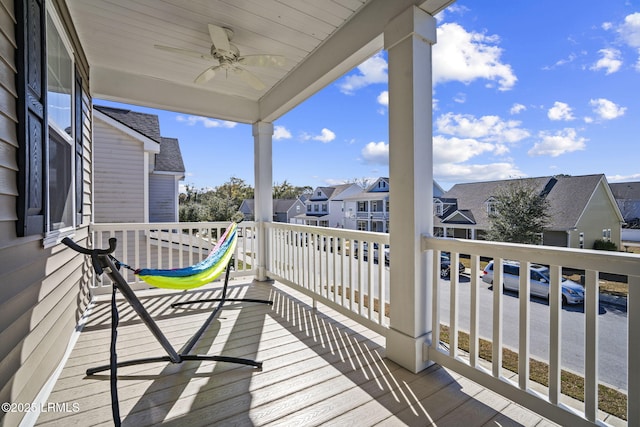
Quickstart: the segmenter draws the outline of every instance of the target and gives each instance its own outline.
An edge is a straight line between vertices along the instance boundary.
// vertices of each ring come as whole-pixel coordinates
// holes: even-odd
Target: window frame
[[[77,197],[77,169],[76,164],[77,160],[76,151],[77,113],[76,108],[77,72],[73,46],[66,32],[63,24],[57,12],[51,3],[46,3],[46,18],[50,18],[66,52],[70,60],[70,67],[69,74],[71,78],[69,83],[71,91],[70,98],[70,133],[65,132],[53,120],[51,115],[47,114],[47,142],[46,146],[47,154],[47,163],[45,167],[45,173],[47,177],[47,184],[44,189],[45,195],[45,224],[43,244],[45,248],[52,246],[60,242],[63,238],[74,234],[79,222],[76,195]],[[71,204],[68,208],[71,212],[70,219],[71,223],[55,230],[51,214],[51,199],[53,190],[51,186],[51,169],[49,165],[52,140],[52,131],[61,140],[68,145],[69,160],[68,165],[69,170],[64,172],[69,176],[70,182],[68,190]],[[48,68],[48,52],[45,52]],[[44,107],[49,109],[48,100]],[[48,86],[44,89],[48,91]],[[45,31],[45,39],[47,34]]]

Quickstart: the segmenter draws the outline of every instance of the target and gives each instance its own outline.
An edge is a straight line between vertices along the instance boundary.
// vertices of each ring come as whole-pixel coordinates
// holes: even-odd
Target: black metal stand
[[[109,239],[110,248],[102,250],[92,250],[81,247],[69,239],[65,239],[63,242],[80,253],[91,255],[93,264],[97,274],[107,273],[113,283],[114,287],[118,289],[164,349],[168,355],[117,362],[116,366],[121,367],[160,362],[181,363],[185,361],[217,361],[241,364],[261,368],[262,362],[249,359],[216,355],[202,355],[190,354],[192,349],[222,308],[226,302],[245,302],[260,303],[272,305],[273,301],[256,299],[239,299],[226,297],[231,266],[227,265],[223,289],[222,298],[205,299],[175,303],[170,306],[173,307],[204,302],[219,302],[205,321],[179,352],[175,350],[141,302],[119,272],[115,264],[109,254],[115,250],[115,239]],[[88,369],[85,374],[90,375],[111,369],[111,364]]]

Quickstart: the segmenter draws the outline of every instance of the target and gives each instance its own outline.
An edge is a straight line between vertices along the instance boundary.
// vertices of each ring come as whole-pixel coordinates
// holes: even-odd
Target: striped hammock
[[[237,224],[233,221],[214,246],[206,258],[197,264],[188,267],[175,269],[139,269],[134,272],[144,281],[155,287],[178,290],[187,290],[196,288],[211,282],[217,278],[225,269],[231,260],[236,246],[237,238]]]

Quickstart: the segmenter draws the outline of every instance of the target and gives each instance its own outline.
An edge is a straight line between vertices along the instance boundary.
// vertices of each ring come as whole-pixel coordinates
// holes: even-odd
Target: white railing
[[[432,310],[432,343],[428,350],[428,359],[453,370],[563,425],[602,423],[598,418],[598,375],[599,353],[602,349],[598,337],[600,300],[599,289],[599,273],[614,273],[628,276],[627,322],[626,341],[624,327],[619,332],[626,342],[627,362],[627,425],[640,425],[640,353],[640,256],[621,253],[451,239],[423,237],[423,251],[434,251]],[[529,298],[518,298],[518,327],[518,370],[517,381],[507,380],[502,361],[503,332],[508,325],[504,321],[502,282],[503,274],[501,266],[505,260],[519,261],[521,268],[536,263],[549,266],[551,277],[549,301],[548,358],[548,386],[545,393],[532,385],[529,378],[530,338],[533,328],[538,327],[537,319],[532,319]],[[584,271],[585,292],[584,311],[584,347],[577,350],[584,352],[584,412],[566,406],[561,403],[561,351],[563,340],[570,337],[562,337],[562,322],[563,314],[561,282],[563,267]],[[456,275],[452,274],[448,295],[442,295],[439,279],[439,254],[443,251],[450,252],[451,265],[457,265],[460,253],[470,257],[471,272],[469,284],[469,322],[463,326],[459,320],[459,290],[462,285]],[[494,259],[493,295],[490,307],[480,305],[480,256]],[[492,347],[492,361],[487,369],[480,359],[480,313],[488,314],[493,333],[487,338]],[[529,274],[520,273],[519,295],[528,295],[530,288]],[[469,348],[463,351],[458,344],[458,332],[468,328]],[[445,346],[440,340],[441,324],[448,324],[449,343]],[[448,317],[441,314],[446,311],[439,304],[448,297]],[[625,351],[618,348],[605,351]]]
[[[114,236],[117,240],[117,248],[114,254],[116,259],[135,268],[154,268],[165,269],[180,268],[195,264],[206,258],[210,250],[229,224],[228,222],[186,222],[184,223],[100,223],[91,225],[93,247],[100,248],[108,247],[108,239]],[[233,270],[230,276],[255,275],[255,262],[257,246],[254,222],[243,221],[238,226],[239,237],[233,260]],[[121,274],[134,288],[147,287],[132,271],[121,268]],[[100,281],[96,281],[94,292],[99,293],[108,292],[110,285],[108,278],[104,277]]]
[[[628,425],[640,425],[640,398],[640,256],[620,253],[429,237],[423,237],[422,250],[433,253],[433,265],[426,267],[433,275],[432,306],[427,311],[433,325],[432,344],[426,348],[429,360],[456,371],[470,379],[546,417],[564,425],[603,423],[598,417],[598,365],[602,349],[598,338],[600,299],[598,288],[599,273],[613,273],[627,276],[628,288],[626,329],[619,332],[625,335],[627,368]],[[268,276],[285,284],[330,307],[386,337],[389,325],[390,287],[388,259],[389,234],[368,232],[280,223],[265,223],[268,245],[267,267]],[[205,257],[228,222],[209,223],[92,224],[93,247],[106,247],[109,236],[118,238],[116,258],[135,267],[177,268],[197,263]],[[489,258],[498,266],[507,260],[514,260],[526,267],[536,263],[550,266],[551,277],[548,313],[548,387],[541,389],[529,380],[530,339],[533,329],[537,329],[537,318],[532,318],[529,298],[518,298],[515,326],[505,321],[504,293],[494,291],[486,305],[480,305],[480,267]],[[584,408],[579,410],[562,403],[560,380],[563,367],[561,358],[563,313],[561,279],[563,267],[584,271],[585,295],[583,322],[584,345],[580,350],[584,355]],[[234,275],[255,275],[258,247],[255,223],[240,222],[240,237],[234,259]],[[503,331],[517,327],[518,372],[513,381],[503,367]],[[457,266],[461,254],[470,261],[468,285],[455,273],[447,281],[440,278],[440,252],[449,252],[451,266]],[[489,341],[492,349],[491,363],[480,358],[480,339]],[[528,274],[520,274],[520,295],[528,295],[530,283]],[[480,322],[488,317],[491,327],[489,337],[480,335]],[[458,332],[467,332],[469,339],[469,347],[463,350],[458,342]],[[449,345],[440,341],[442,324],[448,327]],[[460,322],[462,302],[468,306],[468,322]],[[494,283],[502,283],[502,268],[494,268]],[[461,301],[461,286],[469,287],[469,300]],[[135,275],[123,270],[126,279],[134,284],[139,283]],[[103,282],[96,291],[107,288]]]
[[[270,277],[295,288],[313,298],[314,302],[322,302],[370,328],[384,335],[388,327],[389,285],[388,255],[389,235],[384,233],[376,233],[321,227],[314,227],[280,223],[267,223],[270,259],[268,267]]]

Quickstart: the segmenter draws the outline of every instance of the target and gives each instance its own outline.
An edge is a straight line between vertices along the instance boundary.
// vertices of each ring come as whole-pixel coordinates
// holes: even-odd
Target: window
[[[434,206],[434,215],[439,216],[441,216],[443,213],[443,204],[441,201],[437,200],[434,202],[433,208]]]
[[[602,230],[602,234],[603,240],[605,240],[610,241],[611,237],[611,229],[604,229]]]
[[[307,212],[311,212],[312,210],[312,206],[313,205],[309,204],[307,206]]]
[[[328,207],[327,204],[328,203],[323,203],[322,206],[322,212],[327,212]]]
[[[367,202],[363,201],[358,201],[357,204],[357,211],[360,212],[367,212]]]
[[[82,222],[83,169],[82,160],[82,80],[75,66],[72,46],[53,7],[47,8],[44,1],[16,1],[17,37],[16,61],[18,65],[16,87],[18,95],[17,100],[18,124],[18,184],[16,232],[18,236],[44,235],[44,247],[54,244],[73,230],[74,226]]]
[[[496,201],[494,198],[491,198],[486,201],[487,214],[489,215],[489,216],[497,214]]]
[[[47,104],[49,135],[48,205],[49,209],[48,231],[54,231],[74,226],[73,168],[72,146],[73,142],[72,121],[73,65],[70,51],[60,35],[52,16],[47,14]]]
[[[357,221],[357,230],[362,231],[368,231],[367,222],[368,221]]]

